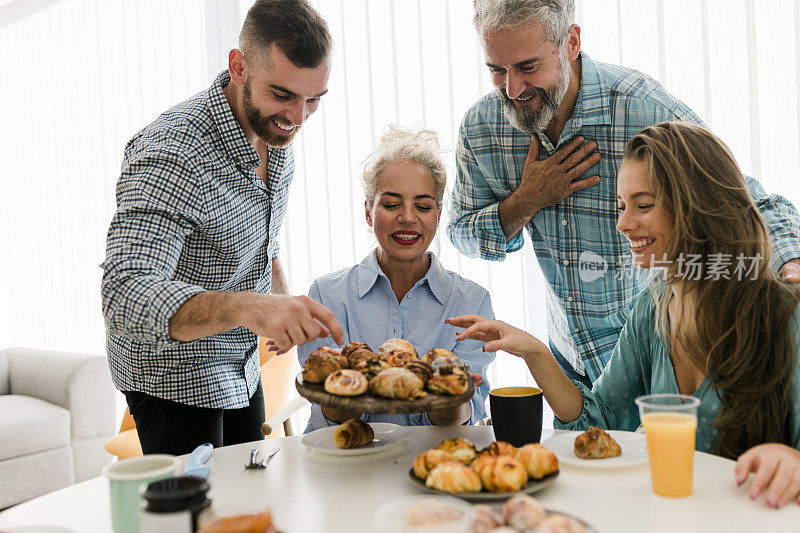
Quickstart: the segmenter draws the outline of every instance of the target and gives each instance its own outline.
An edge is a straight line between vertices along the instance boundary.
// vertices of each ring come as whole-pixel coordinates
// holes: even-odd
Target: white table
[[[421,493],[406,476],[417,454],[447,438],[459,436],[467,438],[480,447],[494,440],[491,426],[470,427],[460,426],[444,428],[410,428],[410,439],[397,447],[377,454],[354,457],[332,457],[310,452],[294,437],[236,445],[215,450],[212,456],[211,497],[215,503],[238,502],[263,502],[270,508],[280,530],[286,533],[307,532],[373,532],[373,511],[383,502],[398,497]],[[777,511],[766,506],[762,499],[754,503],[747,496],[747,486],[736,487],[733,474],[734,462],[698,452],[695,457],[694,495],[688,498],[672,499],[652,495],[647,465],[612,471],[588,470],[562,465],[560,476],[553,485],[534,495],[547,508],[566,512],[580,517],[603,533],[650,532],[796,531],[800,529],[800,506],[791,504]],[[108,501],[108,484],[104,478],[96,478],[19,505],[0,514],[0,531],[71,531],[86,533],[111,531]],[[257,446],[265,449],[275,446],[282,448],[265,471],[242,469],[251,449]],[[30,527],[48,525],[67,529],[34,529]],[[543,440],[553,434],[545,429]]]

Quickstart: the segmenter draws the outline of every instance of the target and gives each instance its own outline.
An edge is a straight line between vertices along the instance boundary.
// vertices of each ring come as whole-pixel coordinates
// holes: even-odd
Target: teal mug
[[[140,486],[158,480],[175,476],[181,463],[175,456],[163,454],[152,454],[122,460],[106,465],[102,471],[103,475],[109,479],[109,487],[112,525],[114,533],[139,533],[140,495],[139,490]]]

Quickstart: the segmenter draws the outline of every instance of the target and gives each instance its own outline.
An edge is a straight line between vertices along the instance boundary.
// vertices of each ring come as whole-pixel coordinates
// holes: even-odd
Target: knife
[[[185,475],[194,477],[207,478],[211,468],[205,465],[210,457],[214,446],[210,443],[206,443],[199,446],[192,451],[187,460],[185,466]]]

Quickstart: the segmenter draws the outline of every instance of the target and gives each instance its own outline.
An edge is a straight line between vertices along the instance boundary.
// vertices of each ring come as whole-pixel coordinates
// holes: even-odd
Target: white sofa
[[[110,379],[106,357],[29,349],[19,347],[0,350],[0,509],[99,475],[103,466],[112,459],[104,450],[104,442],[115,433],[115,395]]]

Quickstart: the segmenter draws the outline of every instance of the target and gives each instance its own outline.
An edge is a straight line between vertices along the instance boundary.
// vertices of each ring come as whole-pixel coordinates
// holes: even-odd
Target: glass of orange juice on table
[[[693,396],[678,394],[653,394],[637,398],[636,403],[639,407],[641,421],[646,435],[652,486],[655,494],[668,497],[685,497],[692,494],[693,480],[693,464],[697,423],[697,410],[701,401]]]

